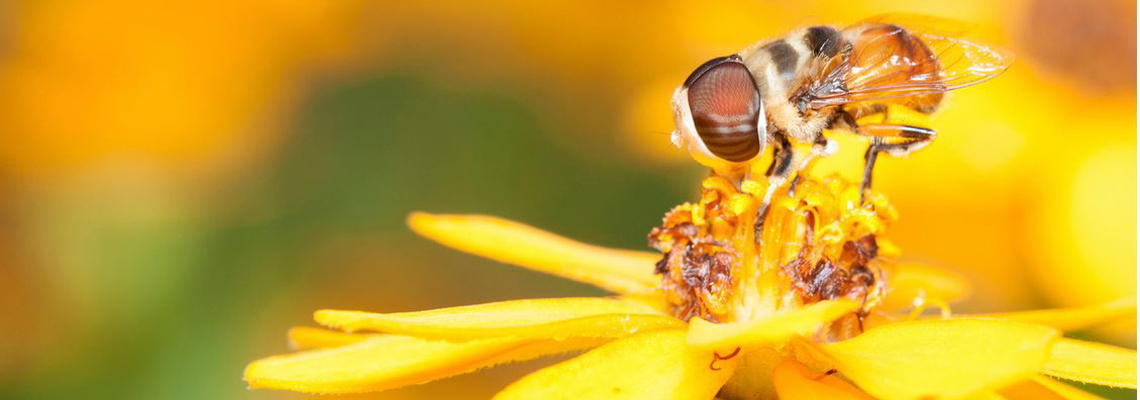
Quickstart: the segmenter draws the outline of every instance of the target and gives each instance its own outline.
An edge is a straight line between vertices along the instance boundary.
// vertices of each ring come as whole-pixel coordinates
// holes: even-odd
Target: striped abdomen
[[[847,107],[856,109],[867,106],[858,102],[865,98],[886,97],[883,93],[898,93],[894,98],[881,100],[888,103],[901,104],[926,114],[936,111],[944,95],[942,91],[920,94],[911,94],[901,89],[891,89],[925,84],[942,79],[941,74],[942,66],[938,56],[919,38],[898,25],[886,24],[871,24],[852,27],[845,30],[844,34],[849,37],[853,47],[848,63],[853,72],[847,75],[844,84],[846,89],[853,92],[849,97],[852,105]]]

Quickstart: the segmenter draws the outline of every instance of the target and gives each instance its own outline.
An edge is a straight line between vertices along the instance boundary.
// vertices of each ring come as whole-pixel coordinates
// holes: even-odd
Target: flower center
[[[754,238],[754,225],[764,186],[761,182],[745,181],[740,190],[723,178],[713,176],[703,182],[700,200],[675,207],[666,214],[662,225],[653,229],[649,236],[650,245],[664,253],[655,271],[662,276],[662,287],[677,317],[687,320],[695,316],[714,322],[726,322],[758,319],[823,300],[846,298],[858,301],[863,305],[847,322],[840,321],[840,325],[857,325],[868,312],[880,302],[886,287],[881,265],[897,254],[895,247],[879,236],[898,215],[882,195],[869,195],[865,204],[860,205],[858,185],[836,176],[820,179],[806,176],[789,192],[789,188],[775,196],[764,221],[759,245]]]

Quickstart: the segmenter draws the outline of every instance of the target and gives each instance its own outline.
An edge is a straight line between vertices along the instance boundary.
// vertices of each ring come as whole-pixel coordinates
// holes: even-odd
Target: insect
[[[769,183],[755,224],[758,232],[773,194],[817,157],[833,154],[838,147],[824,135],[824,129],[850,132],[868,138],[863,175],[861,202],[872,183],[872,172],[879,153],[903,156],[928,145],[937,135],[930,123],[930,115],[938,109],[946,92],[984,82],[1004,72],[1013,61],[1012,53],[963,37],[967,30],[960,23],[931,17],[906,15],[885,15],[868,19],[841,30],[826,25],[797,29],[784,36],[755,43],[736,54],[715,58],[698,67],[673,94],[673,105],[676,127],[671,140],[717,174],[738,183],[749,176],[769,144],[773,147],[772,160],[764,173]]]

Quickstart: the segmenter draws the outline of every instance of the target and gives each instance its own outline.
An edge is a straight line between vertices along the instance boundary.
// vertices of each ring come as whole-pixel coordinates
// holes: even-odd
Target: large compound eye
[[[686,81],[689,105],[695,128],[702,141],[711,153],[727,161],[738,162],[748,161],[757,155],[761,149],[760,134],[758,130],[759,118],[763,118],[759,91],[749,71],[736,55],[712,60],[699,67]]]

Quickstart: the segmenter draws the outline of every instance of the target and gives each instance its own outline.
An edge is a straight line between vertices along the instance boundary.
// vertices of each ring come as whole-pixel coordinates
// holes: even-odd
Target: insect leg
[[[813,140],[813,144],[811,153],[804,157],[795,170],[795,176],[792,181],[789,188],[789,196],[794,196],[797,187],[801,179],[801,172],[807,170],[809,165],[818,157],[824,157],[829,156],[837,152],[838,148],[836,142],[829,140],[819,131]]]
[[[865,165],[860,198],[861,205],[864,201],[866,193],[870,190],[872,182],[874,165],[879,152],[886,152],[896,157],[904,156],[929,144],[936,136],[936,132],[931,129],[907,125],[891,124],[865,124],[855,129],[858,134],[871,137],[871,143],[865,154]]]
[[[773,160],[765,174],[770,180],[774,177],[785,176],[792,164],[793,154],[791,150],[792,144],[784,132],[776,132],[771,134],[775,142],[774,147]]]
[[[760,244],[763,225],[771,200],[776,190],[783,185],[792,171],[793,152],[791,143],[784,132],[775,132],[771,134],[775,142],[772,162],[765,174],[768,179],[768,186],[764,197],[758,210],[756,221],[754,225],[755,231],[755,235],[754,239],[757,244]]]
[[[796,189],[801,180],[801,176],[800,174],[796,174],[796,175],[792,180],[790,184],[789,190],[788,193],[789,197],[794,197]]]
[[[860,204],[862,205],[865,201],[865,195],[870,189],[872,182],[873,175],[872,174],[873,170],[881,144],[881,138],[872,138],[871,143],[868,147],[864,156],[865,164],[860,194]]]

